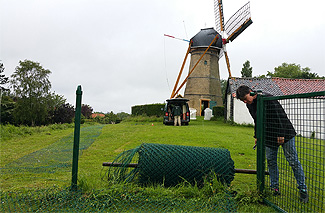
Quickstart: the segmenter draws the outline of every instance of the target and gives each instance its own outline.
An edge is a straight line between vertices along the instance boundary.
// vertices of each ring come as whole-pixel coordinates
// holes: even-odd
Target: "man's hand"
[[[277,141],[278,145],[283,145],[284,143],[284,137],[277,137]]]

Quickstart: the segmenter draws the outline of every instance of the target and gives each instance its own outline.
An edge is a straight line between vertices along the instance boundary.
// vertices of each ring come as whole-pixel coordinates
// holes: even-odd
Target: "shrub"
[[[223,117],[224,115],[224,106],[214,106],[213,109],[213,113],[214,117]]]
[[[164,108],[165,104],[161,104],[157,103],[158,104],[139,105],[135,106],[132,107],[132,115],[135,116],[145,115],[148,116],[153,116],[162,117],[163,115],[163,111],[162,109]]]

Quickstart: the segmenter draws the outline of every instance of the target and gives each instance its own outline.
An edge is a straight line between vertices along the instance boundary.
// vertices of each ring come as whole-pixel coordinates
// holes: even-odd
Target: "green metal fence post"
[[[74,139],[73,152],[72,171],[72,180],[71,189],[76,191],[77,187],[78,167],[79,148],[80,134],[80,130],[81,110],[81,102],[82,94],[81,85],[79,85],[76,92],[76,101],[75,120]]]
[[[257,186],[260,193],[264,192],[265,178],[265,151],[264,130],[264,123],[265,119],[264,110],[264,103],[263,96],[259,94],[258,93],[257,100],[257,118],[256,125],[257,149]]]

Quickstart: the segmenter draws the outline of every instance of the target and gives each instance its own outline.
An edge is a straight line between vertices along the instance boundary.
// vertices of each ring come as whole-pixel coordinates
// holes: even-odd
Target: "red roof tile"
[[[323,79],[295,79],[277,78],[272,78],[272,82],[273,80],[279,87],[283,93],[284,95],[288,95],[305,93],[309,93],[321,91],[325,91],[325,80]]]

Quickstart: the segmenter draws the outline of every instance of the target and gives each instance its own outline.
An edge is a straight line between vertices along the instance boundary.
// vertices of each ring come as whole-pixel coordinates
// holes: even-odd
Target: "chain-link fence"
[[[279,210],[291,212],[325,212],[325,186],[324,182],[325,178],[325,121],[325,92],[314,93],[274,97],[268,97],[261,94],[258,98],[258,117],[257,126],[258,148],[258,179],[259,189],[265,193],[265,201]],[[269,170],[270,175],[266,177],[263,172],[265,167]]]

